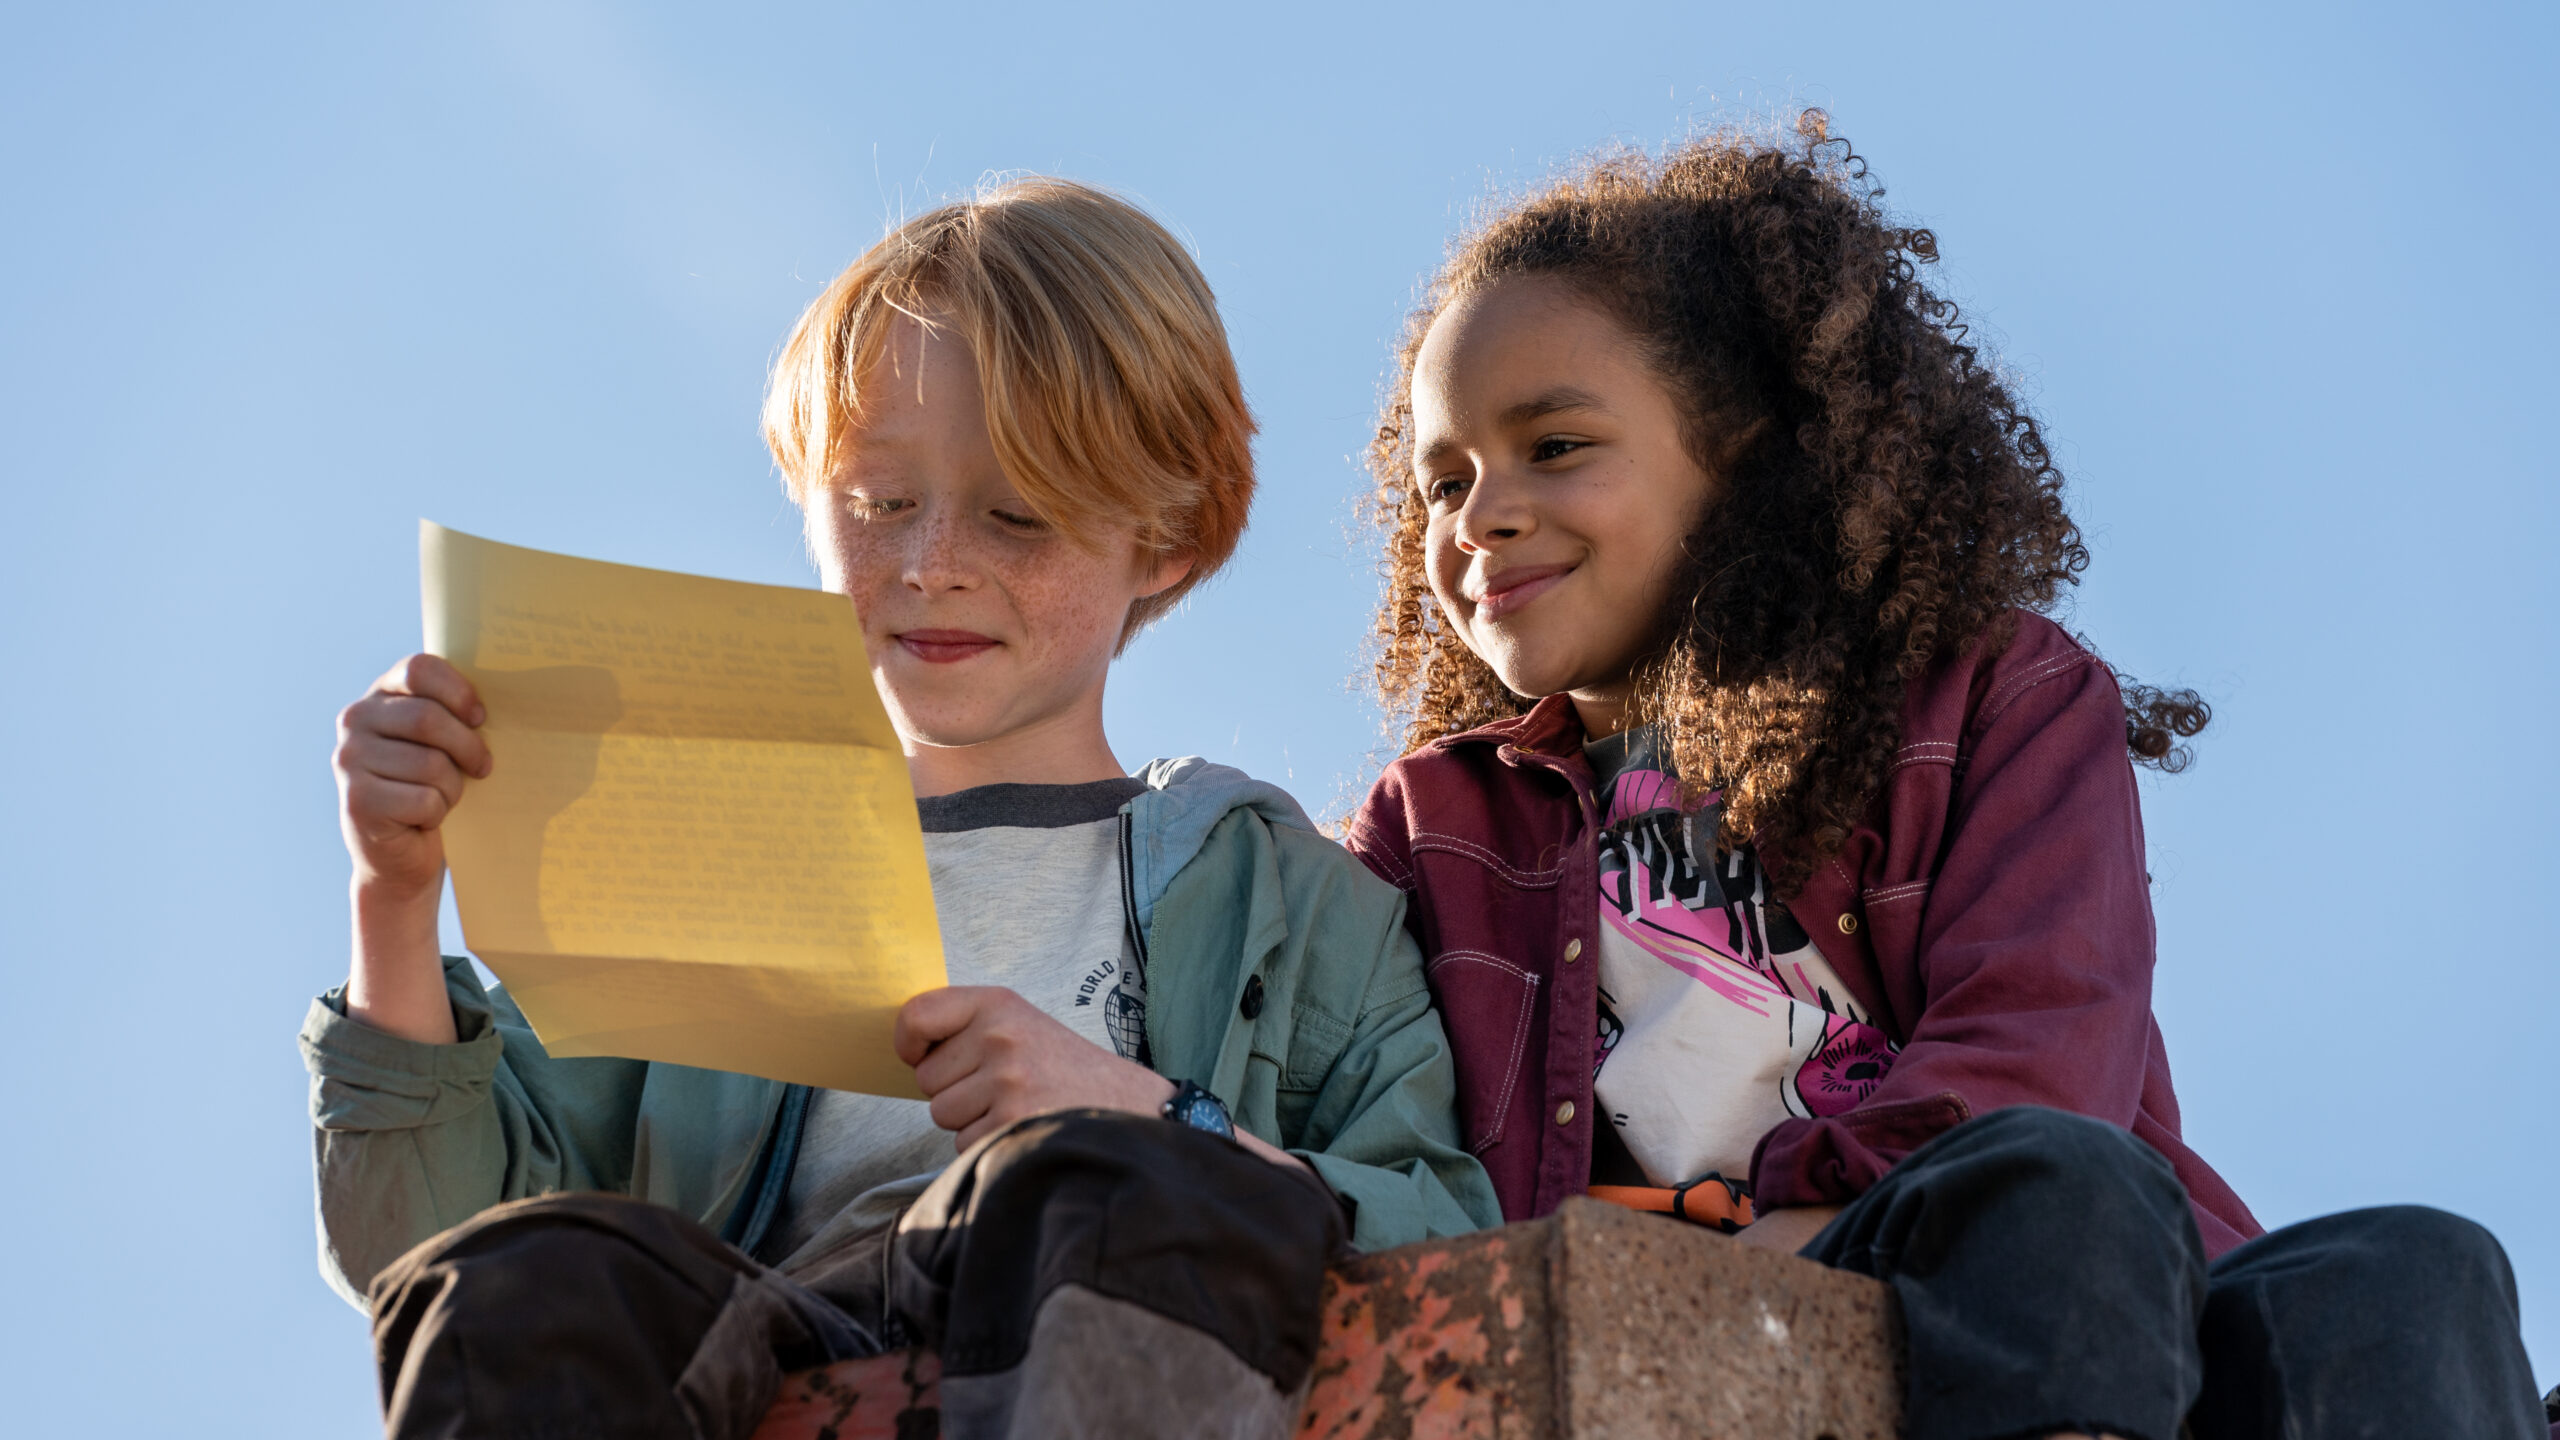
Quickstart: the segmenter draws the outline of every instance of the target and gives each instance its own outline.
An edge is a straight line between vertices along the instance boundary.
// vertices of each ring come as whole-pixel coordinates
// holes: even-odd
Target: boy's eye
[[[1541,438],[1533,444],[1529,457],[1533,463],[1556,459],[1584,447],[1588,442],[1560,437],[1549,436]]]
[[[988,512],[1007,527],[1027,532],[1038,532],[1047,530],[1047,524],[1037,516],[1000,509],[994,509]]]
[[[850,507],[855,514],[864,518],[880,518],[912,508],[915,503],[912,499],[901,497],[869,495],[857,493],[850,497]]]

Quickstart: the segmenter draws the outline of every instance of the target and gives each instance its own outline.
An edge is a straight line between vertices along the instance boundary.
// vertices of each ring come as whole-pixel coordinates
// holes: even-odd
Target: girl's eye
[[[1036,516],[999,509],[988,512],[1007,527],[1026,532],[1038,532],[1047,530],[1047,524]]]
[[[1588,442],[1551,436],[1539,439],[1532,447],[1530,457],[1533,463],[1553,460],[1584,447]]]
[[[1454,499],[1465,491],[1469,482],[1462,476],[1443,476],[1426,481],[1423,487],[1423,494],[1427,504],[1439,504]]]
[[[912,508],[915,502],[910,498],[856,494],[851,497],[850,508],[858,515],[866,519],[880,518]]]

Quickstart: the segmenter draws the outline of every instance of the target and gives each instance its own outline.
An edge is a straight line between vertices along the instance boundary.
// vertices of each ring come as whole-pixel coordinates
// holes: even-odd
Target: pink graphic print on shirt
[[[1881,1083],[1896,1053],[1878,1029],[1835,1014],[1826,1017],[1824,1039],[1790,1079],[1796,1103],[1805,1117],[1825,1118],[1847,1112],[1862,1103]]]
[[[1807,1118],[1835,1116],[1858,1106],[1881,1084],[1896,1054],[1885,1033],[1858,1017],[1818,949],[1783,904],[1771,902],[1755,857],[1746,850],[1717,856],[1712,851],[1713,794],[1702,811],[1683,815],[1673,781],[1659,770],[1631,764],[1609,786],[1600,858],[1603,923],[1723,1000],[1772,1024],[1767,1044],[1803,1057],[1789,1066],[1776,1098],[1786,1114]],[[1606,1063],[1626,1025],[1614,1012],[1604,1017],[1595,1073]],[[1692,838],[1711,858],[1703,867],[1693,860]],[[1802,1033],[1803,1025],[1820,1024],[1819,1040]]]

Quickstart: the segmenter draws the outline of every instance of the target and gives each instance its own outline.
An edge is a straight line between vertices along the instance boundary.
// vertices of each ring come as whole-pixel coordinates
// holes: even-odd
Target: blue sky
[[[15,1237],[0,1294],[0,1379],[26,1432],[155,1433],[170,1410],[203,1435],[346,1436],[372,1423],[365,1326],[315,1276],[302,1070],[291,1039],[309,997],[344,971],[344,872],[327,763],[333,713],[417,639],[416,517],[523,544],[743,579],[814,583],[754,426],[763,368],[801,305],[894,218],[1005,170],[1046,169],[1125,189],[1187,237],[1220,295],[1263,432],[1263,501],[1238,563],[1123,662],[1109,712],[1122,757],[1205,752],[1341,808],[1378,760],[1376,719],[1355,688],[1374,579],[1352,497],[1389,341],[1449,233],[1478,204],[1599,143],[1656,144],[1699,124],[1823,105],[1945,251],[1942,280],[2017,374],[2054,435],[2097,559],[2067,618],[2125,671],[2203,687],[2220,709],[2194,772],[2146,786],[2161,941],[2157,1002],[2194,1140],[2270,1223],[2386,1200],[2436,1203],[2491,1224],[2515,1258],[2540,1382],[2560,1381],[2560,1089],[2549,1055],[2560,990],[2548,913],[2560,864],[2555,463],[2543,427],[2560,370],[2549,256],[2559,13],[2547,6],[2007,8],[1720,5],[623,7],[527,2],[500,6],[10,6],[0,64],[1,743],[14,759],[0,822],[0,951],[14,1023],[0,1058],[0,1219]]]

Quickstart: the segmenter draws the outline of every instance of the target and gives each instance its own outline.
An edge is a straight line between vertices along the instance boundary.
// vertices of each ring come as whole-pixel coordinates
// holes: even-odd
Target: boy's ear
[[[1142,581],[1137,599],[1151,598],[1178,584],[1191,572],[1196,560],[1196,554],[1187,550],[1151,555],[1142,553],[1140,564]]]

